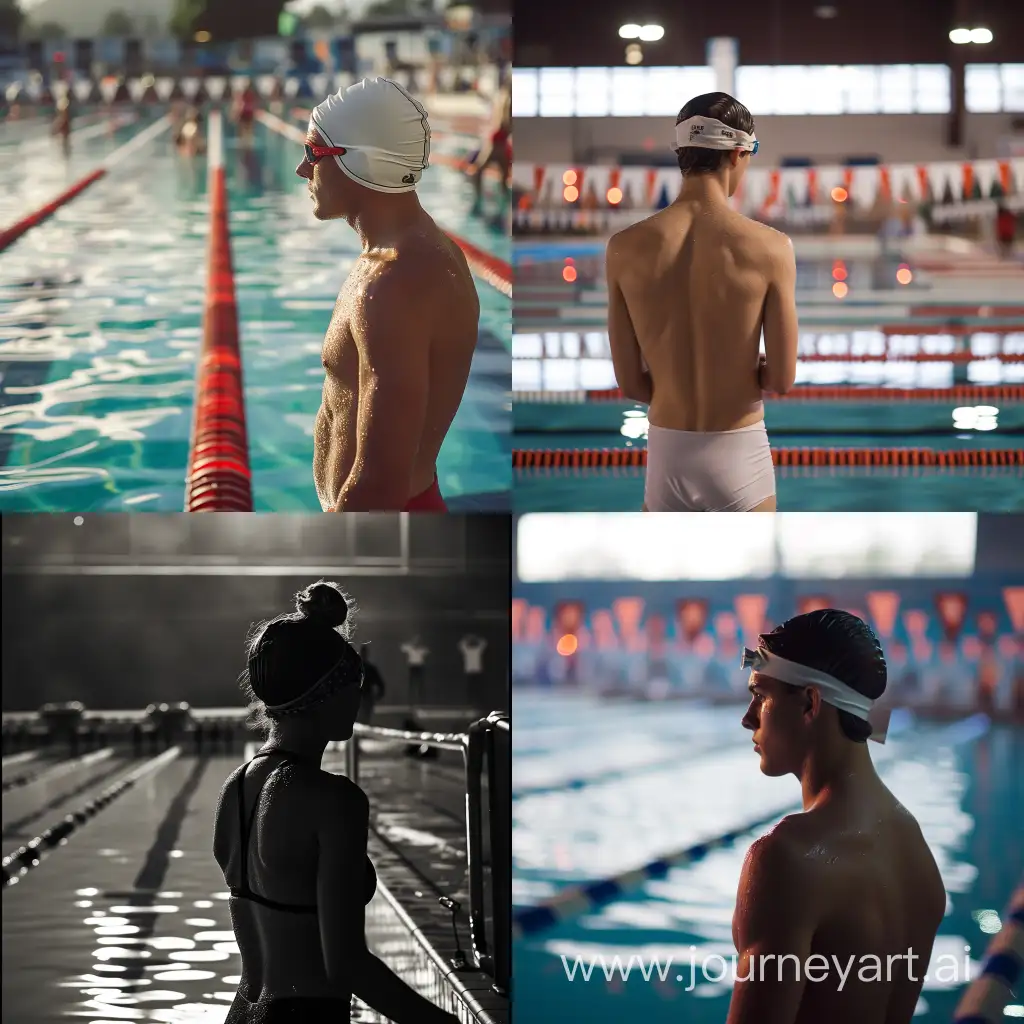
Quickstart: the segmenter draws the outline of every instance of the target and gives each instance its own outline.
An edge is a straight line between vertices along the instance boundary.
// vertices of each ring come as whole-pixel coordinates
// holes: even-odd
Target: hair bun
[[[347,597],[338,585],[322,580],[311,585],[296,596],[296,608],[300,615],[309,620],[335,628],[343,625],[348,617],[349,607]]]

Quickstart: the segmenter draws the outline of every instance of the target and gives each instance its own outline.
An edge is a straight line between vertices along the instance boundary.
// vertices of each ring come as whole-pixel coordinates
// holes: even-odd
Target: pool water
[[[970,384],[1009,385],[1024,381],[1024,363],[991,358],[999,349],[1012,354],[1024,351],[1024,269],[983,256],[902,255],[894,253],[834,260],[824,254],[829,245],[866,249],[861,240],[797,239],[797,291],[802,353],[829,354],[830,361],[798,360],[797,385],[867,386],[918,391]],[[636,448],[646,444],[646,409],[623,402],[580,402],[578,391],[616,387],[607,336],[602,241],[522,241],[515,244],[516,275],[515,332],[513,340],[514,446],[517,450]],[[1024,403],[1013,400],[897,400],[875,396],[872,400],[766,401],[766,425],[774,448],[923,448],[943,450],[1023,449]],[[1024,509],[1024,468],[921,469],[776,468],[778,509],[798,511],[1019,511]],[[515,511],[636,511],[642,506],[644,475],[641,469],[520,469],[515,470]],[[887,336],[906,355],[973,353],[968,362],[939,359],[859,362],[850,355],[886,352]],[[831,293],[838,261],[850,294],[841,302]],[[913,268],[913,278],[904,286],[895,278],[901,266]],[[817,256],[801,258],[801,246],[820,250]],[[561,391],[577,392],[560,403]]]
[[[0,508],[19,511],[92,510],[181,511],[183,504],[195,385],[196,353],[201,339],[209,216],[206,157],[190,161],[175,154],[168,130],[0,254]],[[252,149],[243,149],[225,121],[225,163],[247,411],[255,511],[320,511],[312,479],[312,430],[323,381],[320,347],[341,282],[359,251],[355,234],[345,225],[314,221],[293,144],[258,124]],[[439,483],[453,511],[509,507],[511,302],[479,280],[481,307],[480,337],[467,392],[438,460]],[[105,130],[76,141],[67,167],[49,140],[31,138],[31,173],[26,175],[25,126],[0,127],[0,224],[8,224],[51,199],[155,118],[149,114],[109,138]],[[508,237],[468,218],[473,189],[457,172],[435,166],[423,177],[421,201],[439,224],[505,260],[509,255]]]
[[[1019,468],[999,468],[946,470],[886,468],[775,467],[778,511],[972,511],[1001,512],[1024,511],[1024,472]],[[555,470],[521,469],[514,470],[514,508],[515,512],[641,511],[644,495],[644,470],[631,468],[610,470],[588,469]],[[873,446],[888,439],[866,439],[861,443]],[[842,437],[842,445],[853,447],[848,437]],[[814,438],[813,445],[821,445],[821,438]]]
[[[512,693],[517,730],[513,740],[513,903],[522,907],[539,902],[566,886],[612,876],[777,811],[779,817],[800,807],[797,781],[760,776],[740,721],[743,707],[606,703],[591,698],[523,690]],[[516,1015],[538,1024],[578,1018],[602,1024],[631,1020],[721,1024],[727,1013],[732,983],[704,979],[699,966],[711,954],[732,958],[731,923],[740,869],[749,844],[769,826],[760,826],[730,846],[606,905],[513,944]],[[907,717],[902,729],[872,755],[882,779],[918,820],[941,870],[949,903],[914,1020],[947,1024],[962,993],[959,980],[977,970],[991,936],[992,912],[1001,916],[1023,866],[1015,825],[1024,797],[1024,729],[975,723],[929,724]],[[645,980],[635,968],[626,982],[613,969],[616,954],[624,966],[634,954],[649,968],[657,956],[667,980]],[[568,966],[598,964],[586,982],[579,970],[569,982],[562,957]],[[712,959],[709,974],[713,980],[720,969]],[[690,957],[699,965],[691,977]],[[607,981],[601,963],[614,975]]]

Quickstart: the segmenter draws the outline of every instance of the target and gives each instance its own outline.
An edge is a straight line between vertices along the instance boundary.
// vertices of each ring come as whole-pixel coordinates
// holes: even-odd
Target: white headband
[[[344,682],[349,668],[359,661],[359,656],[350,648],[344,652],[342,656],[330,669],[305,691],[297,697],[278,705],[264,704],[266,711],[282,714],[298,713],[326,699]]]
[[[819,690],[823,701],[872,725],[873,729],[870,739],[884,744],[891,713],[891,709],[875,710],[875,700],[865,696],[829,674],[782,658],[759,648],[755,650],[745,649],[742,667],[751,669],[793,686],[812,686]]]
[[[702,116],[694,116],[675,125],[675,137],[677,150],[688,147],[723,150],[740,149],[756,153],[758,144],[755,136],[728,126],[719,120]]]

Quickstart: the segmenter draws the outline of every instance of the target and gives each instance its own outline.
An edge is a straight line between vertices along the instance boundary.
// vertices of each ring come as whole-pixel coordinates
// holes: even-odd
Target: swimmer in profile
[[[69,97],[65,95],[58,100],[56,106],[56,113],[53,128],[53,133],[61,138],[62,150],[65,157],[70,156],[71,147],[70,142],[70,136],[72,129],[72,117]]]
[[[733,921],[733,936],[739,956],[727,1024],[865,1024],[911,1024],[946,906],[946,891],[935,861],[916,820],[877,777],[866,740],[884,741],[889,716],[875,705],[886,689],[886,663],[877,638],[866,622],[845,611],[825,609],[794,617],[759,639],[757,650],[744,652],[752,699],[741,724],[751,731],[762,774],[772,777],[795,775],[802,787],[803,813],[788,815],[751,846],[742,869]]]
[[[764,421],[763,391],[785,394],[795,381],[798,336],[794,252],[788,236],[739,214],[729,206],[758,147],[749,110],[726,93],[711,93],[694,98],[681,109],[676,122],[676,147],[684,185],[672,205],[614,235],[607,244],[608,328],[616,379],[625,397],[650,406],[644,511],[776,511],[774,468]],[[762,329],[767,357],[758,356]]]
[[[512,158],[512,116],[510,76],[496,93],[486,137],[480,150],[472,164],[469,172],[474,184],[476,198],[472,213],[477,216],[481,214],[483,206],[483,179],[485,171],[492,166],[496,167],[500,176],[506,209],[509,205]]]
[[[419,994],[366,947],[365,908],[376,892],[377,876],[367,853],[369,806],[366,794],[349,778],[322,770],[321,764],[328,742],[351,740],[363,684],[363,663],[351,643],[348,598],[336,584],[320,581],[297,594],[295,611],[259,625],[249,639],[247,668],[242,678],[254,724],[268,735],[257,755],[231,773],[222,787],[214,821],[213,851],[230,892],[229,913],[241,960],[240,979],[225,1024],[328,1024],[350,1020],[353,994],[397,1024],[457,1024],[457,1019]]]
[[[373,77],[330,96],[312,111],[303,158],[295,172],[308,181],[314,216],[320,220],[344,219],[358,234],[363,248],[340,292],[321,351],[326,378],[314,429],[313,478],[324,511],[447,511],[437,479],[436,459],[466,389],[478,335],[479,299],[464,255],[421,207],[415,189],[429,160],[430,134],[426,111],[405,89],[387,79]]]

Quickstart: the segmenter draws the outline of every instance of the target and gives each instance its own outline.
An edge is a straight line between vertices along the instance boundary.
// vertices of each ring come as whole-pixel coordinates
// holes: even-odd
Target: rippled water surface
[[[538,903],[568,885],[610,877],[769,815],[799,810],[799,787],[795,780],[760,776],[747,733],[738,724],[744,709],[682,705],[606,705],[589,699],[515,692],[512,707],[517,726],[513,740],[513,901],[518,907]],[[631,891],[628,896],[515,944],[516,1006],[525,1019],[543,1024],[574,1016],[601,1024],[630,1020],[721,1024],[727,1012],[732,983],[707,981],[700,972],[701,959],[717,954],[732,962],[731,924],[741,863],[751,842],[769,826],[752,829],[738,843]],[[1014,822],[1022,804],[1024,731],[1007,727],[929,725],[911,720],[872,755],[886,784],[917,818],[940,868],[949,902],[915,1020],[947,1024],[961,993],[960,984],[946,979],[976,971],[988,941],[1024,865]],[[609,967],[615,955],[686,966],[647,982],[635,970],[628,981],[607,981],[599,968],[586,982],[580,974],[568,982],[563,963],[603,956]],[[695,979],[688,970],[691,954],[698,965]]]
[[[178,157],[165,131],[0,255],[0,507],[15,510],[178,510],[182,509],[205,288],[209,214],[205,160]],[[311,479],[312,429],[323,381],[320,346],[340,285],[358,252],[356,236],[345,224],[314,221],[304,182],[293,173],[299,158],[293,143],[258,125],[252,150],[241,147],[227,126],[225,159],[256,511],[320,510]],[[481,307],[480,337],[468,391],[438,460],[440,487],[455,509],[499,505],[511,487],[510,444],[511,303],[479,280]],[[156,118],[145,114],[114,130],[86,115],[66,163],[40,122],[0,125],[0,225],[6,226],[48,202]],[[426,173],[420,192],[424,206],[441,225],[507,261],[510,243],[504,234],[468,217],[472,187],[455,172],[436,165]]]

